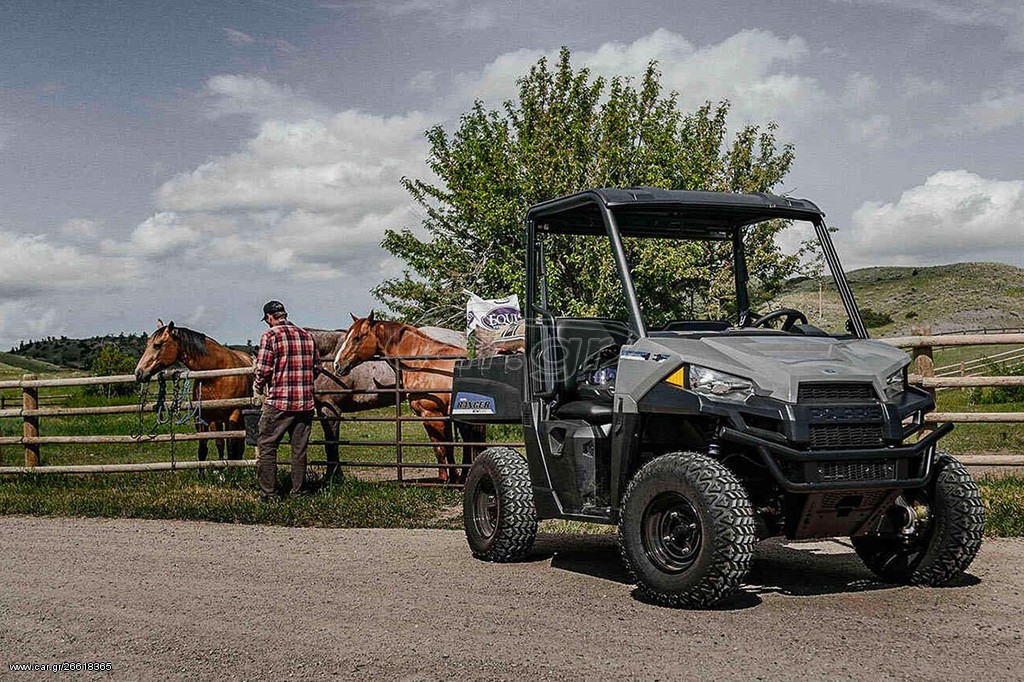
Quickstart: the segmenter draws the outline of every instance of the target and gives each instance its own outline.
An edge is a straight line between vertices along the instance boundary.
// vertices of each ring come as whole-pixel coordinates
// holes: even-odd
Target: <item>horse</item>
[[[327,476],[329,480],[336,474],[339,457],[339,447],[336,442],[340,432],[340,418],[342,414],[391,406],[395,404],[394,394],[387,392],[377,392],[395,388],[396,378],[392,365],[382,361],[368,361],[355,366],[343,377],[333,371],[334,359],[347,334],[347,330],[326,330],[306,327],[306,331],[312,335],[320,358],[320,371],[315,381],[314,390],[317,415],[325,436],[325,454],[328,465]],[[465,336],[452,330],[435,327],[425,327],[420,330],[435,339],[460,348],[464,354],[466,345]]]
[[[138,382],[148,381],[154,374],[181,361],[190,371],[253,367],[255,363],[254,357],[247,353],[230,349],[201,333],[187,328],[175,326],[173,321],[165,325],[158,319],[156,331],[149,337],[146,348],[135,369],[135,376]],[[193,400],[207,401],[234,398],[252,397],[252,377],[248,375],[233,375],[206,379],[195,384],[192,393]],[[238,430],[244,428],[240,407],[202,409],[201,417],[207,423],[197,422],[197,431]],[[233,439],[227,445],[229,459],[241,459],[244,452],[244,441]],[[208,452],[208,442],[200,439],[198,446],[198,459],[205,462]],[[218,458],[224,459],[224,439],[216,439]]]
[[[373,320],[373,312],[366,318],[357,318],[352,314],[353,323],[334,357],[334,368],[340,375],[344,376],[375,356],[419,356],[423,355],[456,356],[452,359],[416,360],[402,360],[399,369],[399,380],[402,387],[408,390],[408,400],[411,408],[419,417],[446,417],[450,416],[451,392],[455,359],[464,355],[466,348],[436,340],[417,328],[397,322]],[[423,425],[432,442],[451,442],[453,432],[451,419],[433,421],[423,421]],[[435,445],[434,449],[438,464],[454,464],[453,445]],[[442,482],[458,482],[463,479],[463,470],[443,467],[438,470]],[[476,439],[481,429],[467,424],[456,424],[463,439]],[[468,465],[471,451],[464,447],[463,463]]]

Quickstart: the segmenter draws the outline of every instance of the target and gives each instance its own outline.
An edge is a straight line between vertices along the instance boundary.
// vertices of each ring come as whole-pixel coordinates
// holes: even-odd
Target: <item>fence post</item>
[[[34,387],[23,386],[22,405],[23,412],[27,410],[38,410],[38,389]],[[23,415],[23,438],[37,438],[39,434],[39,419],[35,416],[27,416]],[[37,467],[40,462],[40,446],[34,443],[25,445],[25,467]],[[34,381],[37,377],[33,374],[26,374],[22,376],[22,381]]]
[[[934,366],[933,347],[929,345],[915,345],[912,352],[913,364],[913,373],[925,377],[935,377]],[[917,336],[931,336],[931,329],[929,325],[911,327],[911,334]],[[924,437],[934,431],[934,426],[927,423],[919,433],[919,439]],[[931,396],[934,402],[937,391],[933,388],[924,388]]]
[[[400,466],[403,462],[402,443],[403,438],[402,405],[402,388],[400,360],[395,359],[393,368],[395,373],[395,378],[396,436],[396,462]],[[397,467],[397,482],[403,483],[403,466]]]

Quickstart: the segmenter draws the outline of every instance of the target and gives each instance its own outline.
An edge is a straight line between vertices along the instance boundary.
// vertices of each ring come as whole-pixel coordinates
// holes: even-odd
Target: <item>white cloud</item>
[[[874,149],[880,149],[888,146],[892,139],[892,118],[887,114],[872,114],[862,118],[855,118],[848,120],[847,124],[851,139],[854,143],[863,143]]]
[[[929,79],[916,76],[908,76],[903,81],[901,88],[904,97],[911,100],[926,97],[934,97],[948,94],[950,90],[949,86],[943,81],[939,79]]]
[[[853,229],[845,236],[846,248],[859,264],[902,264],[907,265],[974,260],[1014,260],[1024,265],[1024,180],[1007,181],[987,179],[965,170],[948,170],[934,173],[921,185],[904,191],[896,202],[865,202],[853,215]]]
[[[850,75],[840,99],[844,106],[852,108],[859,107],[873,103],[877,100],[879,86],[877,82],[872,76],[858,72]]]
[[[1024,123],[1024,93],[1011,87],[986,91],[978,101],[962,106],[959,113],[947,127],[948,132],[960,132],[964,130],[986,133]]]
[[[0,230],[0,296],[16,298],[57,289],[93,289],[122,286],[132,281],[136,273],[136,264],[132,259],[86,253],[74,246],[54,244],[44,236],[19,234]]]
[[[204,91],[210,100],[209,115],[215,118],[237,115],[251,117],[259,122],[268,119],[283,121],[300,121],[308,119],[322,120],[329,116],[329,110],[316,102],[293,91],[290,87],[279,85],[260,77],[242,75],[222,74],[209,78]]]
[[[252,44],[256,41],[254,37],[244,32],[234,29],[225,26],[222,30],[231,44],[242,46]]]
[[[730,99],[734,117],[741,123],[763,123],[772,119],[795,121],[819,115],[822,109],[836,107],[838,96],[827,95],[815,80],[789,71],[809,54],[806,42],[798,36],[783,39],[766,30],[744,30],[716,44],[698,47],[679,35],[665,29],[658,29],[630,43],[605,43],[593,51],[578,51],[573,54],[574,65],[587,67],[596,75],[608,78],[619,75],[640,77],[651,60],[657,60],[665,90],[679,92],[679,105],[687,111],[709,100]],[[557,51],[520,50],[500,55],[477,73],[462,75],[458,104],[481,98],[492,108],[517,94],[516,81],[543,55],[551,64],[559,58]]]
[[[223,261],[242,262],[299,278],[321,280],[339,277],[342,272],[367,266],[365,247],[376,249],[386,229],[405,227],[420,221],[414,215],[412,201],[400,183],[402,176],[429,177],[424,161],[428,149],[422,133],[433,121],[417,111],[391,118],[354,111],[344,111],[320,120],[284,121],[273,119],[262,121],[258,133],[237,151],[170,179],[155,193],[159,212],[138,226],[122,249],[131,254],[163,258],[188,248]]]
[[[58,311],[51,307],[40,307],[24,301],[2,301],[0,305],[0,338],[14,340],[25,340],[53,335],[60,335],[66,331],[64,323]]]
[[[422,134],[430,122],[418,112],[387,118],[348,110],[336,115],[326,122],[310,121],[287,123],[275,120],[263,123],[257,136],[248,142],[240,152],[210,162],[170,180],[159,189],[156,196],[160,209],[179,211],[254,210],[301,207],[310,210],[335,210],[355,207],[392,206],[407,195],[398,182],[403,175],[421,176],[426,147]]]
[[[74,218],[66,221],[59,227],[59,232],[64,236],[80,240],[91,240],[96,238],[99,233],[99,225],[93,220],[81,218]]]
[[[135,228],[126,242],[104,241],[103,248],[110,253],[125,252],[140,256],[159,258],[179,251],[184,247],[197,243],[200,238],[200,231],[188,223],[186,217],[173,212],[161,212],[147,219]]]

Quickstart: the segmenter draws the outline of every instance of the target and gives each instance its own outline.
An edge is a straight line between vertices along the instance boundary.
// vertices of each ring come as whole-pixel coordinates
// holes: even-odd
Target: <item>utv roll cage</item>
[[[527,317],[549,317],[546,289],[537,284],[544,269],[543,250],[537,233],[598,236],[604,234],[609,238],[617,271],[623,285],[630,326],[637,338],[648,337],[648,332],[634,287],[622,237],[716,240],[732,242],[737,306],[741,322],[749,316],[748,274],[743,245],[743,227],[770,219],[797,220],[811,222],[849,319],[849,330],[856,338],[867,339],[868,334],[824,221],[824,213],[811,201],[766,194],[734,194],[644,187],[624,189],[605,188],[586,191],[535,205],[527,212]]]

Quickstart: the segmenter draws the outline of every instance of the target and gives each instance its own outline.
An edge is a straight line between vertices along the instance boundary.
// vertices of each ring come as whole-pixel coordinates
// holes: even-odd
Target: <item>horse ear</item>
[[[371,311],[368,317],[367,316],[367,321],[370,325],[374,323],[374,312],[372,309]]]
[[[162,320],[163,319],[158,318],[157,323],[157,329],[159,329],[165,326]]]
[[[354,314],[350,312],[350,316],[354,322],[358,321],[358,319]]]
[[[174,322],[172,321],[168,323],[167,326],[168,331],[174,329]]]

